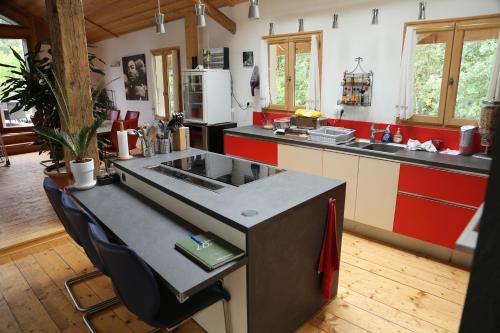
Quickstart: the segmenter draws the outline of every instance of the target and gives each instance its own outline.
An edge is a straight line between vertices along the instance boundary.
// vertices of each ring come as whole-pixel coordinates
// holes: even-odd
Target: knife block
[[[177,131],[173,133],[173,142],[172,144],[173,150],[178,151],[186,150],[189,148],[188,145],[188,128],[186,127],[182,127],[177,130]]]

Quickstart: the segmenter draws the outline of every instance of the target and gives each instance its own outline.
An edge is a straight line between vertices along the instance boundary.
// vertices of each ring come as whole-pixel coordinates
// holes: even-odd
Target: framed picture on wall
[[[254,58],[253,51],[246,51],[248,52],[243,52],[243,66],[246,67],[253,67],[254,65]]]
[[[122,58],[122,63],[123,69],[126,100],[138,100],[147,101],[148,97],[147,74],[145,54],[140,54],[138,55],[128,56]]]

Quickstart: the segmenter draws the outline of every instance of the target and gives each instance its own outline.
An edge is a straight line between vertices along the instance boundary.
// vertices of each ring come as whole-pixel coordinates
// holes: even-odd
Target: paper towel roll
[[[121,158],[128,158],[129,156],[128,138],[127,131],[118,131],[117,134],[118,144],[119,150],[118,157]]]

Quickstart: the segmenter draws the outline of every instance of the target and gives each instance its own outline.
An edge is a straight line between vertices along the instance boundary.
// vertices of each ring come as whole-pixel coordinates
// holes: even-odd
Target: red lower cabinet
[[[278,159],[278,147],[277,143],[273,142],[249,138],[230,135],[224,135],[224,154],[230,155],[268,164],[277,165]]]
[[[400,193],[398,193],[395,216],[393,231],[411,237],[453,249],[458,238],[474,214],[476,210],[464,207]]]

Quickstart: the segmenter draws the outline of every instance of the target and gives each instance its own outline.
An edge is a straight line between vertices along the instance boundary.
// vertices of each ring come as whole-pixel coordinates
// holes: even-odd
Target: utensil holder
[[[154,141],[144,140],[142,142],[142,152],[144,157],[150,157],[155,156],[155,146]]]
[[[165,154],[170,153],[170,140],[167,138],[163,138],[158,140],[159,144],[159,154]]]

